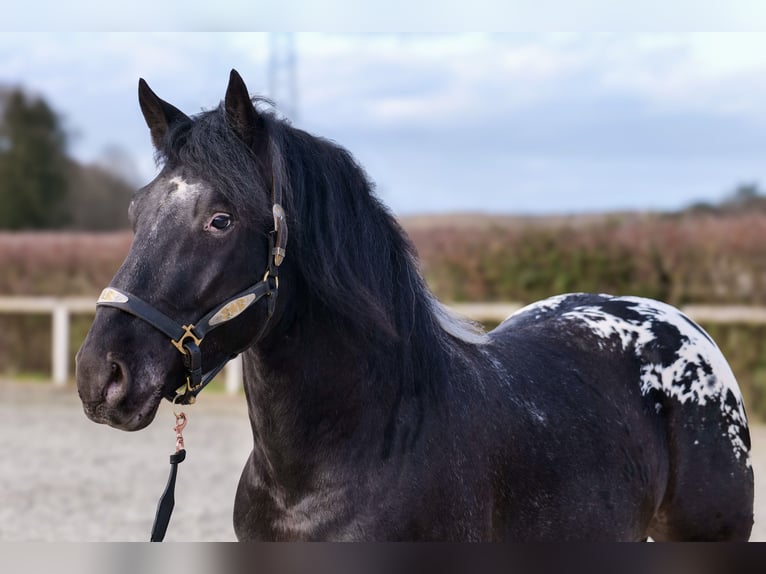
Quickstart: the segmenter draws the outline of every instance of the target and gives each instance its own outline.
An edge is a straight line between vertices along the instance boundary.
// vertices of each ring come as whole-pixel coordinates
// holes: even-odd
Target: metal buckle
[[[178,404],[185,404],[192,405],[196,403],[196,397],[193,393],[202,387],[202,382],[196,386],[192,386],[189,375],[187,376],[184,384],[175,391],[176,395],[172,401],[173,405]],[[187,403],[178,403],[182,398],[188,401]],[[182,391],[178,389],[183,389]]]
[[[271,270],[267,269],[263,277],[262,282],[267,283],[269,278],[270,278],[274,279],[275,287],[278,291],[279,283],[279,276],[277,275],[271,275]],[[268,296],[272,296],[273,290],[269,290]]]
[[[192,386],[189,375],[186,378],[186,389],[181,396],[185,397],[188,396],[188,404],[193,405],[196,401],[196,397],[193,393],[199,390],[202,386],[202,381],[196,386]]]
[[[174,345],[181,354],[185,355],[186,351],[184,349],[183,342],[188,338],[192,339],[195,344],[199,346],[202,342],[202,338],[197,337],[193,331],[195,325],[193,324],[181,326],[184,330],[184,334],[177,341],[171,339],[171,343]]]

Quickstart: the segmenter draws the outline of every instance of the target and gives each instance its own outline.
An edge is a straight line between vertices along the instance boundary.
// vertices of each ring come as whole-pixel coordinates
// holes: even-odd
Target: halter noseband
[[[280,188],[274,185],[272,213],[274,220],[274,228],[269,235],[269,263],[263,279],[213,309],[193,324],[182,325],[133,294],[113,287],[104,288],[96,305],[116,308],[140,318],[168,336],[172,345],[183,355],[183,363],[186,370],[186,382],[176,390],[173,398],[165,393],[165,398],[179,404],[193,404],[201,391],[220,371],[229,360],[234,358],[242,349],[238,350],[208,371],[203,373],[200,346],[205,336],[212,330],[238,316],[248,308],[265,297],[268,302],[268,314],[258,336],[260,338],[274,313],[279,285],[278,270],[284,258],[288,234],[285,213],[280,202]]]

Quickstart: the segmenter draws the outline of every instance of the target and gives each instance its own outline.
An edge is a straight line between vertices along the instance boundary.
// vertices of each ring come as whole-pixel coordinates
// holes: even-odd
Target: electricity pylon
[[[279,111],[293,122],[297,121],[298,105],[296,61],[295,41],[293,33],[269,33],[269,62],[268,66],[269,90],[269,96],[275,103]]]

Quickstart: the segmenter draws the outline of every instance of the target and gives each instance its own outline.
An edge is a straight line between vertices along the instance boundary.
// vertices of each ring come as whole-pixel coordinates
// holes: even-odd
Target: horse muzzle
[[[125,357],[114,351],[105,349],[102,343],[103,339],[89,334],[76,356],[76,374],[78,393],[82,402],[85,414],[94,422],[105,424],[124,430],[138,430],[148,425],[152,420],[162,398],[164,377],[148,376],[146,368],[132,369]]]

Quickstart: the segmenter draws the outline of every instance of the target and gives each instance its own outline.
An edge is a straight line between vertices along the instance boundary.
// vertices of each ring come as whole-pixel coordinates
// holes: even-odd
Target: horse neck
[[[258,466],[271,474],[271,480],[297,488],[308,483],[318,467],[336,460],[386,459],[394,449],[399,453],[400,425],[409,426],[409,441],[413,436],[412,428],[422,424],[426,408],[425,395],[432,401],[434,392],[426,393],[420,384],[428,377],[410,357],[422,357],[426,345],[431,352],[444,353],[424,337],[414,333],[407,339],[388,340],[383,336],[351,331],[327,310],[315,309],[300,313],[301,318],[282,334],[248,350],[244,357],[245,388],[254,440],[254,456],[259,462]],[[425,357],[418,360],[430,363],[429,373],[439,374],[439,361],[430,361]]]
[[[417,270],[411,246],[399,226],[372,194],[368,180],[347,154],[329,144],[291,134],[294,163],[282,181],[292,181],[287,208],[301,224],[298,232],[291,234],[286,263],[280,274],[280,300],[274,328],[263,340],[248,351],[245,358],[245,383],[255,444],[254,453],[283,475],[297,475],[341,452],[347,460],[350,449],[360,456],[388,456],[396,446],[398,427],[413,409],[422,420],[426,395],[432,403],[435,394],[430,381],[446,380],[447,359],[431,298]],[[324,165],[331,155],[332,166]]]

